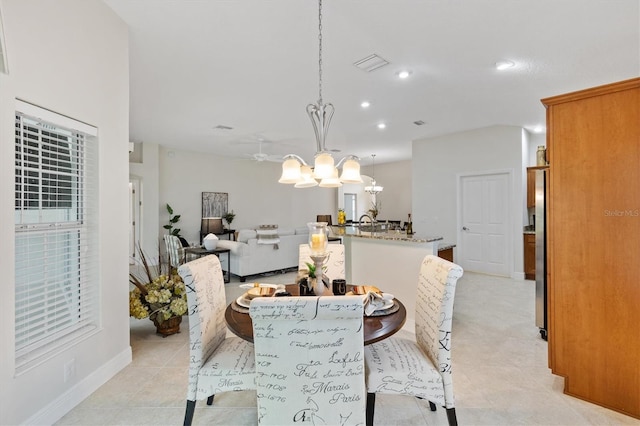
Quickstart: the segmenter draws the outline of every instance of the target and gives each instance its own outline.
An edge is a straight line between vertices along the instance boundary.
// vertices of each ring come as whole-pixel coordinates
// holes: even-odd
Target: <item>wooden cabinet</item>
[[[541,100],[547,108],[547,150],[550,166],[548,208],[548,280],[549,362],[553,373],[565,377],[564,392],[640,419],[640,210],[640,78]]]
[[[524,266],[525,278],[531,280],[535,280],[536,249],[535,242],[535,234],[531,234],[525,233],[523,238],[524,242]]]
[[[527,207],[531,208],[535,207],[536,201],[536,196],[535,192],[536,188],[536,171],[543,169],[548,169],[548,166],[537,166],[533,167],[527,167]]]
[[[527,207],[530,208],[535,207],[535,171],[536,169],[532,167],[528,167],[527,170]]]

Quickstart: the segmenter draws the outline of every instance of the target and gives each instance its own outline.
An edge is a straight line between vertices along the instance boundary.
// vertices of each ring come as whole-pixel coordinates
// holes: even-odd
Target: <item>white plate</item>
[[[250,306],[250,300],[244,297],[244,294],[243,294],[236,299],[236,303],[240,306],[242,307],[249,308]]]
[[[392,300],[385,300],[385,304],[381,307],[376,309],[374,312],[376,311],[380,311],[388,309],[394,306],[394,301]]]

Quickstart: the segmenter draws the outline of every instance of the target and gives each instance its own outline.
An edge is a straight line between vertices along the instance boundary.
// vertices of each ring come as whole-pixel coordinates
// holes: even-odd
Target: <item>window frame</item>
[[[14,341],[16,374],[23,373],[100,330],[100,292],[98,250],[98,128],[16,99],[15,158],[15,292]]]

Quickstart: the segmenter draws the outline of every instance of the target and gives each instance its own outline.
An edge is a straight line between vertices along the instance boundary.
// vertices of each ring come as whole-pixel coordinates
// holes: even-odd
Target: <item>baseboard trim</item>
[[[52,425],[60,419],[101,386],[132,362],[132,351],[130,345],[128,347],[88,376],[54,400],[49,404],[26,420],[23,424],[40,425]]]

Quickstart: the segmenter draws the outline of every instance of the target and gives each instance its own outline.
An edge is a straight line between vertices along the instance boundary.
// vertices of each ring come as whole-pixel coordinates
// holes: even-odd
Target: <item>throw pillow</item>
[[[280,240],[278,233],[278,225],[261,225],[257,230],[256,228],[257,238],[257,244],[274,244],[274,249],[278,249],[278,244]]]

